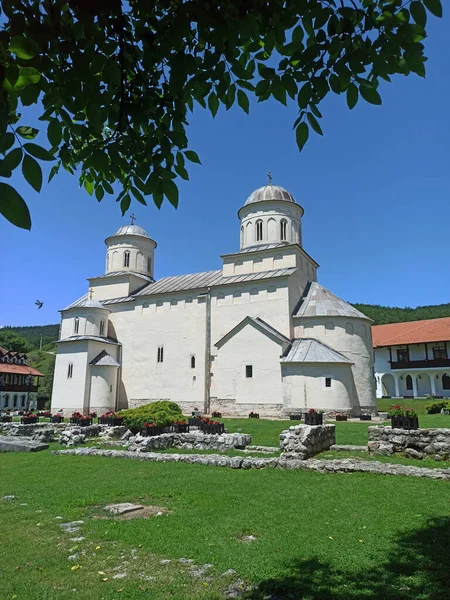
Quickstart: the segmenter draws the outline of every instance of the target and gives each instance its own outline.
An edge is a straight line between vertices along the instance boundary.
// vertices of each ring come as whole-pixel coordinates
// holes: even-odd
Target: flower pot
[[[348,420],[348,416],[346,415],[336,415],[336,419],[334,420],[339,421],[346,421]]]
[[[123,418],[121,417],[111,417],[107,419],[107,424],[111,426],[121,426],[123,423]]]
[[[392,428],[413,429],[418,429],[419,426],[418,421],[418,417],[393,416],[391,419],[391,424]]]
[[[215,418],[222,418],[222,413],[215,411],[212,413],[212,417]]]
[[[177,433],[189,433],[189,425],[186,423],[173,423],[171,427],[172,432]]]
[[[22,417],[21,420],[21,424],[35,424],[39,422],[39,418],[37,417]]]
[[[143,427],[141,431],[141,435],[146,436],[153,436],[160,435],[164,432],[164,428],[161,426],[151,426],[147,427]]]
[[[289,416],[290,420],[301,420],[302,418],[302,414],[300,413],[295,413],[297,414],[292,414]]]
[[[10,416],[2,416],[0,420],[1,422],[6,423],[12,422],[12,417]]]
[[[305,424],[310,425],[322,425],[323,423],[323,414],[321,413],[311,413],[307,412],[309,413],[305,413]]]
[[[249,418],[254,418],[259,419],[259,413],[255,413],[251,412],[253,413],[249,413]]]
[[[188,420],[188,425],[190,426],[199,427],[201,422],[201,418],[200,416],[196,416],[194,417],[190,417]]]
[[[200,426],[200,430],[204,432],[206,434],[220,434],[224,433],[225,429],[224,423],[212,424],[202,422]]]
[[[89,418],[91,417],[81,419],[72,417],[70,420],[70,423],[76,425],[80,427],[86,427],[92,425],[92,418]]]
[[[97,424],[107,425],[109,420],[109,418],[107,417],[98,417],[97,422],[99,423]]]
[[[51,419],[51,423],[60,423],[64,422],[64,417],[62,416],[56,415],[58,416],[52,416]]]
[[[404,423],[405,417],[401,416],[392,416],[391,419],[391,427],[394,428],[402,428],[404,427]]]
[[[370,421],[372,420],[372,416],[370,415],[360,415],[360,420],[363,421]]]

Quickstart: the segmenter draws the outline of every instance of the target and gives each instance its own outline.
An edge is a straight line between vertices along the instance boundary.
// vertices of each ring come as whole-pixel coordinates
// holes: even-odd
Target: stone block
[[[416,450],[412,448],[406,448],[405,452],[404,453],[405,457],[410,458],[418,459],[422,459],[424,455],[424,453]]]
[[[394,454],[394,446],[388,443],[380,441],[368,441],[368,450],[370,454],[377,455],[381,455],[388,456]]]
[[[49,445],[38,441],[27,439],[18,439],[17,437],[7,436],[0,436],[0,452],[36,452],[48,449]]]

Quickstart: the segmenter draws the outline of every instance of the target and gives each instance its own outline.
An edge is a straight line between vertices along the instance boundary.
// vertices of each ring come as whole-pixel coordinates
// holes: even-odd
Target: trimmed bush
[[[425,407],[427,411],[428,414],[436,414],[440,413],[442,409],[447,409],[450,403],[448,401],[444,400],[439,400],[441,401],[437,401],[427,404]]]
[[[159,426],[164,427],[171,425],[174,421],[178,421],[182,419],[182,413],[181,409],[176,403],[168,401],[157,401],[132,409],[127,409],[123,410],[118,413],[123,419],[123,425],[132,428],[142,428],[145,423],[155,423]]]

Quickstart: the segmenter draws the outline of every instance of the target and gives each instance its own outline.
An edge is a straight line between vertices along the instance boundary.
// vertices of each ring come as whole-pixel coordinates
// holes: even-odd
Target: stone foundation
[[[335,425],[329,424],[327,425],[319,425],[315,426],[305,425],[299,425],[291,427],[280,434],[280,446],[282,450],[281,459],[294,460],[304,460],[326,450],[336,443]]]
[[[210,407],[210,411],[211,413],[215,411],[222,413],[224,417],[228,416],[239,417],[248,417],[249,413],[252,412],[259,413],[260,417],[268,418],[281,419],[288,418],[288,414],[282,403],[267,404],[263,403],[238,403],[233,399],[227,399],[211,398]]]
[[[425,457],[437,460],[450,460],[450,429],[426,429],[408,430],[389,427],[375,427],[373,426],[368,428],[368,448],[370,453],[374,455],[391,455],[395,453],[402,453],[407,457],[421,459]]]
[[[156,436],[142,436],[139,434],[133,437],[128,440],[129,450],[133,452],[148,452],[152,450],[174,448],[191,449],[214,450],[226,451],[234,448],[239,449],[244,448],[251,443],[251,436],[247,434],[205,434],[200,431],[186,433],[169,433]]]

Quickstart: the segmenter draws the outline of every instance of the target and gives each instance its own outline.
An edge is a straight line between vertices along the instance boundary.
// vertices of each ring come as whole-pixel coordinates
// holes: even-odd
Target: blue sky
[[[158,244],[155,255],[155,277],[221,268],[221,254],[239,250],[239,224],[237,212],[253,189],[267,183],[266,173],[270,168],[275,183],[288,189],[305,210],[303,221],[303,248],[320,264],[318,281],[348,301],[399,306],[434,304],[450,302],[450,279],[448,275],[448,226],[450,215],[450,116],[448,105],[450,86],[448,63],[450,41],[444,20],[429,19],[427,78],[397,76],[392,84],[381,84],[383,105],[377,108],[362,101],[350,112],[344,98],[331,93],[321,107],[324,137],[313,134],[302,153],[298,152],[292,125],[297,115],[294,102],[286,108],[273,101],[252,104],[249,117],[235,107],[227,112],[221,108],[215,119],[199,107],[190,118],[190,147],[198,152],[203,164],[190,166],[190,182],[179,180],[180,206],[176,211],[167,201],[159,211],[150,201],[147,208],[135,203],[130,210]],[[40,195],[17,178],[15,184],[30,206],[33,222],[32,232],[19,230],[0,218],[0,240],[2,248],[0,326],[58,323],[60,310],[87,291],[87,277],[104,273],[105,253],[104,239],[129,219],[109,195],[100,203],[79,188],[77,178],[64,173],[42,188]],[[45,304],[38,312],[33,302],[38,298]]]

